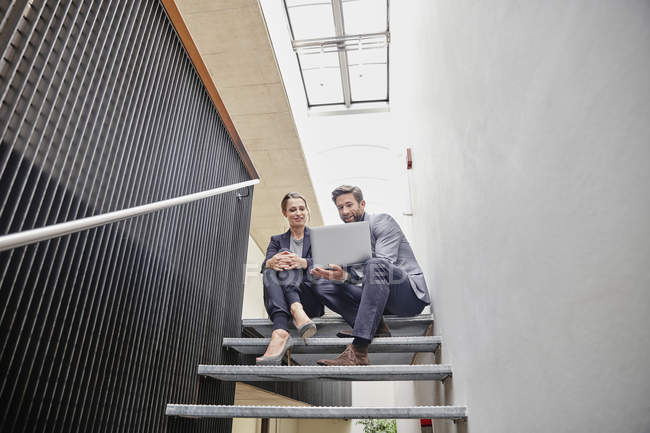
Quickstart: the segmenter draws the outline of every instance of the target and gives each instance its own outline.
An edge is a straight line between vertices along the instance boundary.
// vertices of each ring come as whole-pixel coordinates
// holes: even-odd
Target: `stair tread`
[[[404,317],[389,315],[383,316],[384,320],[388,325],[390,327],[398,327],[402,325],[421,324],[430,324],[433,320],[433,314],[420,314],[420,315],[409,317]],[[311,318],[316,325],[342,325],[347,328],[348,324],[339,316],[326,316],[322,317]],[[245,327],[272,326],[272,322],[268,319],[264,318],[255,318],[251,319],[243,319],[241,324]]]
[[[451,365],[439,364],[426,364],[422,365],[381,365],[359,366],[267,366],[245,365],[199,365],[198,375],[208,376],[225,381],[295,381],[318,380],[361,381],[393,381],[416,380],[443,380],[452,375]]]
[[[433,321],[433,317],[431,313],[411,317],[383,316],[390,329],[393,337],[425,336],[430,331]],[[372,365],[411,364],[415,352],[399,351],[372,351],[369,356]],[[317,338],[334,338],[339,330],[350,329],[349,325],[339,316],[334,315],[312,319],[318,327]],[[272,330],[272,322],[267,319],[244,319],[242,323],[244,335],[248,337],[270,337]],[[336,353],[336,351],[315,353],[311,352],[301,353],[301,350],[292,351],[292,358],[300,365],[313,365],[320,358],[322,353]],[[294,337],[299,338],[293,326],[290,331]]]
[[[434,419],[444,419],[463,420],[467,418],[467,406],[430,406],[364,407],[316,406],[260,406],[196,405],[167,404],[166,415],[172,416],[216,418],[331,418],[344,419],[376,418],[383,419],[387,418]]]
[[[391,337],[375,338],[369,348],[369,353],[402,353],[425,352],[434,352],[441,343],[441,337],[437,336],[419,336],[417,337]],[[306,344],[302,339],[294,338],[294,343],[291,349],[291,354],[320,353],[339,353],[343,351],[347,345],[352,342],[352,338],[320,338],[308,338]],[[222,343],[224,347],[229,347],[234,349],[243,354],[254,354],[259,355],[263,354],[271,338],[224,338]]]

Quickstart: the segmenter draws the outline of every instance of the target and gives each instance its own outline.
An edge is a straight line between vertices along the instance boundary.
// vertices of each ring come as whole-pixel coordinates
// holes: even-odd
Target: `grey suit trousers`
[[[300,302],[306,314],[310,317],[317,317],[323,314],[324,310],[317,294],[313,291],[312,284],[308,275],[301,269],[297,269],[286,271],[275,271],[271,269],[266,269],[263,273],[263,279],[265,307],[269,316],[273,322],[273,329],[283,329],[288,330],[288,321],[291,316],[290,311],[290,305],[295,302]]]
[[[342,316],[345,321],[353,327],[353,336],[368,340],[372,340],[383,314],[392,314],[400,316],[413,316],[419,314],[427,304],[419,299],[413,291],[407,274],[384,258],[371,258],[365,263],[363,282],[361,286],[343,282],[337,282],[324,279],[320,279],[315,282],[314,289],[325,305]]]

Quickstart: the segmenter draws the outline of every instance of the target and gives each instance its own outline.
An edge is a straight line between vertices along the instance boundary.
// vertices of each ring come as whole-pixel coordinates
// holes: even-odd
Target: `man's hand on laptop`
[[[311,274],[317,277],[335,281],[345,281],[347,278],[347,273],[343,270],[341,266],[334,264],[329,264],[328,268],[316,267],[311,270]]]

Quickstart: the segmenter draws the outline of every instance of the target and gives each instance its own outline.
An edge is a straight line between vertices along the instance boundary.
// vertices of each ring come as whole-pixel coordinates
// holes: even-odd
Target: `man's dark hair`
[[[345,194],[352,193],[357,202],[360,203],[363,199],[363,194],[359,187],[350,185],[341,185],[332,191],[332,201],[336,203],[336,199],[341,195]]]

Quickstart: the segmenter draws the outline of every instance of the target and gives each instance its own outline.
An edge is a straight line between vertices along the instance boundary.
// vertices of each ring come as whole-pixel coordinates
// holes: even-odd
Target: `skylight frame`
[[[344,25],[339,25],[344,22],[343,5],[347,0],[323,0],[322,5],[331,5],[335,26],[335,31],[339,34],[334,36],[318,38],[296,40],[295,36],[294,27],[286,0],[282,0],[284,7],[295,53],[307,102],[308,108],[317,107],[339,106],[344,105],[349,108],[353,104],[378,103],[389,103],[390,97],[390,25],[389,21],[390,1],[384,0],[386,5],[385,32],[356,35],[347,34],[344,30]],[[308,41],[317,42],[321,41],[326,43],[332,40],[350,39],[359,38],[359,45],[362,37],[383,35],[386,53],[385,75],[386,79],[385,98],[373,99],[354,99],[352,95],[354,94],[350,81],[350,69],[348,61],[348,53],[350,49],[346,46],[341,46],[347,42],[337,44],[335,49],[339,54],[339,69],[341,77],[342,99],[335,102],[321,103],[314,103],[310,97],[310,92],[305,77],[303,65],[301,61],[301,54],[296,46]],[[298,7],[307,7],[318,5],[317,0],[313,5],[297,6]],[[302,55],[314,55],[302,53]]]

